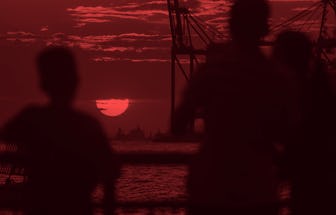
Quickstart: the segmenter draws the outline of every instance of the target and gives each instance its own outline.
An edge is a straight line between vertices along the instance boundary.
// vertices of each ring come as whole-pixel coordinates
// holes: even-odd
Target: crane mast
[[[171,111],[170,115],[173,122],[174,118],[174,115],[176,103],[176,78],[177,70],[180,70],[187,82],[190,79],[196,67],[200,62],[199,58],[206,55],[205,54],[207,46],[216,42],[223,42],[226,40],[231,39],[226,35],[224,35],[214,27],[205,23],[196,16],[192,14],[188,8],[181,6],[179,0],[167,0],[168,10],[172,42],[171,47]],[[308,21],[313,18],[317,10],[322,10],[320,20],[319,31],[315,42],[316,48],[316,56],[323,59],[325,61],[331,66],[334,62],[328,56],[328,50],[336,47],[336,32],[333,38],[329,37],[327,32],[328,29],[327,20],[330,9],[333,13],[334,17],[336,17],[336,0],[322,0],[313,3],[313,5],[286,20],[271,27],[271,34],[275,34],[280,31],[287,29],[291,29],[302,30],[302,26],[295,28],[295,22],[304,18]],[[260,45],[265,46],[272,45],[272,41],[262,41]],[[311,24],[305,25],[311,27]],[[309,32],[308,28],[305,32]]]
[[[188,9],[179,5],[179,0],[167,0],[169,16],[171,35],[172,42],[171,49],[171,117],[172,122],[174,118],[175,105],[176,97],[175,98],[176,90],[176,70],[179,69],[182,73],[185,79],[188,80],[190,79],[195,69],[196,64],[200,64],[199,63],[198,57],[205,54],[206,46],[213,42],[211,38],[203,28],[203,27],[192,15]],[[201,48],[195,48],[193,41],[196,37],[200,38],[200,42],[204,46]]]

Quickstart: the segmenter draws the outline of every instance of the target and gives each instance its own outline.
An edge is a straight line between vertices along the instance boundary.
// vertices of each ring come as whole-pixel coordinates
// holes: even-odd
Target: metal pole
[[[175,85],[176,73],[175,64],[176,58],[175,49],[173,46],[171,49],[171,114],[170,112],[171,116],[171,126],[172,124],[173,121],[174,123],[175,115]],[[170,130],[172,133],[172,129],[174,128],[171,127]]]
[[[319,35],[317,43],[317,55],[318,59],[321,59],[322,55],[322,48],[321,44],[324,34],[323,36],[325,29],[326,17],[327,13],[327,9],[328,1],[326,0],[322,0],[323,4],[323,11],[322,15],[320,28]]]

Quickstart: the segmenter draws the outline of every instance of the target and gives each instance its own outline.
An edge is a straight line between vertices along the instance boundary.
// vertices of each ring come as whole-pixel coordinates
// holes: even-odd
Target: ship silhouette
[[[137,128],[131,129],[127,134],[122,128],[118,128],[118,130],[114,138],[113,138],[114,140],[127,141],[145,141],[149,139],[150,138],[146,137],[144,130],[139,126],[135,127]]]

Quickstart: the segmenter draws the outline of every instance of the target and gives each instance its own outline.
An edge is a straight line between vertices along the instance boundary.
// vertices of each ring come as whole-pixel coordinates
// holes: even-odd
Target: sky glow
[[[33,22],[38,18],[29,18],[33,21],[28,23],[29,19],[22,20],[29,10],[35,10],[35,17],[40,17],[51,10],[50,6],[42,3],[38,0],[33,0],[31,5],[24,4],[18,0],[11,1],[5,0],[1,4],[13,10],[22,12],[22,19],[18,18],[17,14],[4,11],[4,17],[5,27],[0,28],[0,38],[4,38],[10,42],[35,43],[41,42],[48,45],[53,44],[61,44],[80,48],[88,51],[97,52],[91,60],[97,60],[101,56],[104,62],[103,58],[110,57],[111,59],[130,60],[130,55],[135,54],[135,58],[139,59],[136,53],[141,52],[143,60],[147,62],[146,58],[152,59],[156,59],[161,62],[169,59],[169,55],[161,58],[154,57],[159,50],[167,52],[170,40],[167,5],[167,1],[121,1],[117,2],[113,1],[97,1],[95,4],[90,1],[82,1],[80,5],[74,1],[69,3],[62,0],[57,4],[50,4],[55,8],[48,18]],[[230,1],[214,1],[205,0],[193,1],[180,1],[181,5],[187,7],[193,14],[224,33],[225,34],[227,28],[225,23],[229,9]],[[271,21],[275,23],[286,19],[290,15],[303,10],[308,6],[315,1],[301,0],[296,1],[284,0],[275,0],[271,1],[273,5],[281,5],[292,4],[290,11],[279,11],[275,13],[282,13],[281,17],[273,17]],[[318,24],[319,20],[316,18],[310,21],[312,25]],[[63,29],[59,26],[60,19],[63,23]],[[25,12],[19,5],[26,6]],[[41,7],[36,11],[38,4]],[[120,52],[128,54],[123,56]],[[276,10],[282,9],[277,6]],[[19,20],[13,24],[15,20]]]
[[[43,96],[38,88],[38,78],[36,74],[34,62],[36,54],[44,47],[48,45],[67,45],[74,49],[78,61],[81,80],[81,87],[78,95],[79,103],[93,113],[98,115],[95,105],[90,102],[99,98],[127,98],[138,101],[144,100],[161,101],[161,103],[134,103],[125,116],[130,118],[124,121],[118,120],[114,123],[132,127],[143,124],[152,130],[159,128],[163,131],[168,125],[169,118],[170,76],[170,57],[171,37],[166,0],[156,0],[152,1],[140,0],[122,0],[118,1],[106,0],[84,0],[80,1],[70,0],[0,0],[0,54],[1,58],[0,67],[3,71],[0,80],[0,119],[5,119],[13,114],[29,101],[39,100]],[[180,4],[187,7],[195,16],[222,32],[227,33],[227,19],[230,4],[230,0],[180,0]],[[312,5],[315,1],[309,1],[271,0],[272,11],[271,24],[276,25]],[[310,33],[317,32],[320,19],[318,11],[310,20],[303,19],[293,24],[300,26],[304,20],[310,27]],[[331,21],[327,24],[330,30],[335,29],[335,21]],[[149,118],[153,113],[160,117]],[[187,63],[186,59],[182,60],[182,64]]]

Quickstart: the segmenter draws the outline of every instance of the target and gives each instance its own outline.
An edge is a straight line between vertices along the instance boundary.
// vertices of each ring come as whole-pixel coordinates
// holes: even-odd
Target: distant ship
[[[146,137],[145,132],[139,127],[141,126],[138,126],[134,129],[130,130],[127,134],[120,128],[119,127],[116,135],[113,139],[117,140],[126,141],[144,141],[149,139],[150,138]]]

